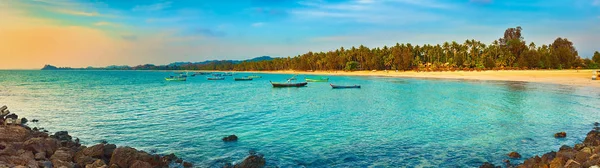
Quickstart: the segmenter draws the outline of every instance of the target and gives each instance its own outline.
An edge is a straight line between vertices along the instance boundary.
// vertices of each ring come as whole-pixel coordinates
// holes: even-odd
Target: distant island
[[[177,62],[171,63],[167,65],[159,65],[147,64],[135,66],[131,67],[126,65],[113,65],[105,67],[92,67],[82,68],[62,67],[58,67],[51,65],[46,65],[40,70],[207,70],[228,69],[232,69],[235,65],[243,63],[252,62],[269,61],[275,59],[270,56],[261,56],[246,60],[209,60],[201,62]]]
[[[150,64],[140,65],[132,67],[126,66],[112,66],[101,68],[90,67],[81,69],[128,70],[203,70],[244,71],[274,71],[289,70],[312,71],[333,71],[342,70],[346,71],[367,70],[408,70],[421,71],[492,70],[565,69],[595,69],[600,68],[600,52],[596,51],[593,55],[592,59],[580,57],[572,42],[565,38],[558,37],[552,44],[546,44],[539,46],[532,42],[527,43],[521,33],[522,27],[505,29],[504,36],[488,45],[474,39],[466,40],[463,44],[453,41],[435,45],[426,44],[421,46],[417,45],[397,43],[393,46],[386,46],[374,48],[369,48],[361,45],[357,48],[353,46],[349,49],[342,47],[334,51],[320,52],[309,52],[294,57],[276,58],[265,56],[243,61],[217,60],[193,63],[189,62],[177,62],[167,65],[158,66]],[[55,67],[47,64],[42,70],[70,70],[75,68]]]

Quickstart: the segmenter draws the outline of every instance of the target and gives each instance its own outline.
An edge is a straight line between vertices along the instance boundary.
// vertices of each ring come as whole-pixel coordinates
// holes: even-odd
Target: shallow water
[[[331,76],[330,82],[336,84],[361,84],[363,89],[331,89],[328,83],[310,83],[304,88],[272,88],[268,81],[282,81],[292,75],[261,74],[262,78],[251,81],[235,81],[230,77],[223,81],[208,81],[205,76],[190,77],[187,82],[167,82],[163,78],[173,73],[156,71],[0,71],[0,104],[7,104],[11,111],[30,119],[39,119],[40,123],[28,123],[32,126],[41,126],[51,131],[68,130],[70,134],[81,139],[83,144],[90,145],[103,140],[120,145],[126,145],[163,154],[173,153],[193,162],[200,167],[218,167],[227,162],[239,162],[252,150],[265,155],[267,165],[283,167],[475,167],[488,160],[499,165],[509,152],[518,151],[525,158],[558,149],[563,144],[572,145],[583,140],[595,121],[600,121],[600,91],[596,88],[590,88],[536,83],[471,81],[398,78]],[[241,139],[234,143],[223,143],[220,138],[234,133]],[[554,139],[553,133],[566,130],[568,138]]]

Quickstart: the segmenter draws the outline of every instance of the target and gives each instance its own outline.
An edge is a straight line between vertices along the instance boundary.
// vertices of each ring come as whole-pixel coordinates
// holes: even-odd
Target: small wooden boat
[[[274,87],[303,87],[307,85],[307,82],[297,83],[287,83],[271,82],[270,80],[270,82],[273,86]]]
[[[222,77],[218,77],[216,76],[214,77],[208,77],[207,80],[223,80],[226,78]]]
[[[361,86],[359,85],[350,85],[346,86],[340,85],[336,85],[330,84],[330,85],[333,89],[337,89],[352,88],[361,88]]]
[[[235,81],[249,81],[253,80],[253,78],[245,77],[241,77],[243,78],[234,78]]]
[[[328,82],[328,79],[330,78],[319,78],[313,79],[309,78],[305,78],[306,82]]]
[[[186,77],[166,77],[165,80],[168,81],[186,81]]]
[[[252,76],[248,76],[248,78],[253,78],[251,79],[257,78],[261,78],[261,76],[255,75],[250,75]]]

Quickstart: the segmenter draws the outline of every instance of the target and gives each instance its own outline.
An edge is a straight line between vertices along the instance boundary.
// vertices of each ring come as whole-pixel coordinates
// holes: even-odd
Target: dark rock
[[[18,115],[17,115],[13,113],[14,114],[10,114],[6,116],[5,115],[5,119],[9,119],[9,118],[14,120],[18,119]]]
[[[29,121],[25,118],[22,118],[21,120],[21,124],[25,124]]]
[[[511,158],[516,158],[514,159],[518,158],[521,158],[521,155],[519,153],[515,152],[510,152],[512,153],[506,154]]]
[[[484,162],[481,166],[478,167],[481,168],[495,168],[495,165],[492,164],[488,162]]]
[[[570,150],[574,148],[569,147],[571,146],[564,145],[560,147],[559,150],[560,151],[566,150]]]
[[[543,155],[542,154],[541,161],[540,163],[544,164],[548,164],[555,158],[556,154],[557,153],[553,151],[548,153],[547,153]]]
[[[246,158],[245,158],[243,162],[239,164],[234,166],[234,168],[261,168],[265,166],[266,161],[262,156],[256,155],[251,155]]]
[[[557,132],[559,133],[555,133],[554,136],[556,138],[562,138],[566,137],[566,132]]]
[[[36,119],[33,119],[32,122],[35,123],[40,121]]]
[[[600,133],[599,131],[591,130],[587,135],[584,141],[583,142],[584,145],[589,146],[600,146]]]
[[[183,162],[183,167],[185,168],[189,168],[193,167],[193,164],[188,162]]]
[[[163,156],[161,159],[162,162],[167,163],[173,162],[173,161],[177,159],[177,158],[174,153],[171,153],[171,154]]]
[[[108,158],[110,158],[112,156],[113,152],[116,148],[116,145],[114,144],[108,144],[104,145],[104,156]]]
[[[236,141],[238,140],[238,137],[235,135],[230,135],[221,139],[225,142],[229,142]]]
[[[69,135],[67,131],[60,131],[58,132],[57,132],[53,135],[52,135],[49,137],[57,139],[62,142],[68,141],[72,141],[72,137]]]
[[[600,123],[598,122],[594,122],[594,126],[600,126]]]

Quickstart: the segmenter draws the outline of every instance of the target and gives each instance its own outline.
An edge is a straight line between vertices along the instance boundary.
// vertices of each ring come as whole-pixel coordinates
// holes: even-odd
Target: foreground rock
[[[235,165],[227,164],[222,167],[225,168],[261,168],[265,166],[266,162],[266,161],[264,158],[261,154],[255,154],[257,153],[253,151],[249,151],[249,156],[245,158],[242,162]]]
[[[230,135],[221,139],[225,142],[231,142],[239,140],[237,139],[239,138],[235,135]]]
[[[557,132],[559,133],[555,133],[554,136],[556,138],[562,138],[566,137],[566,132]]]
[[[512,152],[506,155],[509,156],[511,158],[521,158],[521,155],[519,153],[515,152]]]
[[[118,147],[113,144],[107,144],[101,143],[90,147],[82,146],[77,138],[75,140],[65,131],[59,131],[52,135],[42,132],[37,129],[30,129],[24,125],[13,125],[0,125],[0,168],[9,167],[30,167],[35,168],[39,167],[94,168],[106,168],[110,167],[123,168],[170,167],[169,165],[177,165],[185,167],[193,167],[192,163],[180,161],[176,163],[177,157],[173,154],[163,156],[159,155],[154,155],[128,147]],[[1,121],[5,118],[0,118]]]
[[[525,160],[523,164],[517,165],[512,165],[508,164],[507,167],[528,168],[581,168],[586,168],[595,166],[600,167],[600,132],[596,130],[591,130],[587,135],[583,143],[579,144],[575,144],[574,147],[566,146],[561,146],[557,153],[553,151],[545,154],[541,156],[535,156]],[[490,168],[496,166],[487,162],[479,167],[485,168]],[[509,156],[511,157],[512,152]]]

